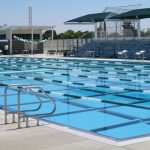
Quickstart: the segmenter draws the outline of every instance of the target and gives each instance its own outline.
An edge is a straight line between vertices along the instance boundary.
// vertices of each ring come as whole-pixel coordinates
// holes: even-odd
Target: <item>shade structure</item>
[[[5,34],[8,34],[7,38],[9,39],[9,44],[10,54],[12,54],[12,39],[13,41],[12,36],[14,34],[13,31],[15,30],[17,31],[16,34],[19,32],[23,32],[21,34],[27,33],[25,34],[31,34],[31,38],[32,42],[34,40],[34,36],[32,35],[34,35],[34,31],[38,31],[42,33],[42,32],[47,30],[51,30],[53,31],[55,27],[56,26],[2,26],[1,28],[0,26],[0,30],[3,35],[3,31]],[[31,48],[31,52],[33,55],[33,42],[30,44],[32,44]],[[53,36],[52,39],[53,41]],[[31,33],[28,33],[29,32]]]
[[[127,19],[143,19],[150,18],[150,8],[145,8],[143,9],[137,9],[130,11],[129,11],[125,13],[120,14],[115,16],[110,17],[110,19],[122,19],[120,20]]]
[[[105,21],[105,20],[117,15],[116,13],[108,12],[104,13],[102,13],[90,14],[79,17],[65,22],[65,24],[76,23],[95,23]]]

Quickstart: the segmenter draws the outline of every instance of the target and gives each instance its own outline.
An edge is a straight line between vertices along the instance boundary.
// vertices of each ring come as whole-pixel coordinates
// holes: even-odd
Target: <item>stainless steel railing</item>
[[[90,60],[94,59],[94,51],[87,51],[82,57],[82,59],[86,59],[86,61],[89,57],[89,61]]]
[[[13,114],[13,124],[15,121],[15,114],[17,114],[18,118],[18,128],[22,127],[21,126],[21,118],[23,118],[25,120],[24,118],[26,118],[26,127],[28,127],[28,122],[29,124],[28,119],[30,117],[35,118],[37,121],[37,125],[39,125],[39,118],[46,115],[50,115],[54,113],[56,109],[56,105],[55,101],[50,98],[47,94],[41,87],[31,86],[25,86],[21,84],[16,84],[12,85],[7,85],[4,91],[4,108],[5,120],[5,124],[9,123],[8,122],[8,114]],[[21,103],[21,94],[22,90],[27,90],[31,92],[37,99],[38,101],[37,103],[39,104],[38,107],[34,108],[35,109],[21,110],[21,105],[24,105],[22,104]],[[51,111],[47,113],[42,114],[28,115],[27,112],[35,112],[39,110],[42,106],[42,101],[40,95],[38,95],[35,91],[35,89],[38,89],[38,93],[40,92],[44,94],[45,98],[47,98],[53,105],[53,107]],[[15,88],[17,89],[17,93],[18,99],[17,97],[17,102],[16,107],[17,105],[17,110],[15,111],[11,111],[7,109],[9,105],[7,103],[8,89],[10,89],[11,88]]]

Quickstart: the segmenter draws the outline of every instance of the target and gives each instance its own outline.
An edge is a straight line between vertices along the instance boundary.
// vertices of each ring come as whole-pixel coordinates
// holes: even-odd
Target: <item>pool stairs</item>
[[[21,127],[21,119],[22,117],[25,122],[26,120],[26,127],[29,127],[29,118],[33,118],[33,119],[37,120],[37,126],[39,126],[39,119],[44,116],[49,115],[49,116],[55,112],[56,108],[56,104],[54,100],[52,100],[42,88],[37,86],[27,86],[19,84],[15,84],[13,85],[8,85],[5,87],[4,94],[4,114],[5,124],[8,124],[8,115],[11,114],[12,114],[12,123],[16,123],[16,119],[15,117],[17,116],[18,129],[22,128]],[[38,107],[30,109],[25,110],[21,110],[21,106],[26,104],[21,104],[21,93],[23,90],[27,92],[30,92],[35,98],[36,96]],[[36,111],[40,110],[41,106],[42,108],[42,103],[41,96],[38,94],[43,94],[44,98],[46,98],[53,106],[51,111],[47,113],[43,113],[39,114],[39,113],[36,114]],[[9,108],[8,99],[8,90],[11,90],[17,91],[17,103],[13,105],[15,105],[17,109],[13,110],[7,109]],[[29,114],[32,112],[34,112],[35,114],[33,115]]]
[[[94,58],[94,51],[87,51],[87,53],[86,51],[84,55],[83,53],[82,59],[85,60],[93,60]]]

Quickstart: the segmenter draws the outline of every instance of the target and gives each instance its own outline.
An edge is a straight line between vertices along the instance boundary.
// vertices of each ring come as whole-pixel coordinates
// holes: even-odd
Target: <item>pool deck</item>
[[[132,144],[124,146],[113,146],[99,141],[93,140],[79,136],[49,127],[47,125],[35,126],[35,122],[34,121],[30,121],[30,125],[35,127],[17,129],[17,124],[10,124],[4,125],[4,116],[2,111],[0,111],[0,150],[149,150],[150,148],[150,141],[146,142],[141,142],[136,144]],[[42,58],[59,58],[62,56],[53,56],[41,55],[37,55],[35,56],[31,56],[29,57]],[[17,57],[21,57],[19,54]],[[107,60],[109,59],[104,59]]]
[[[85,138],[75,135],[58,130],[57,130],[53,128],[47,127],[43,125],[41,126],[35,126],[35,122],[34,121],[30,121],[30,125],[33,127],[27,128],[23,127],[22,129],[17,129],[17,124],[10,124],[4,125],[4,120],[3,113],[1,110],[0,117],[0,150],[51,150],[79,150],[77,149],[86,150],[149,150],[150,145],[150,141],[136,144],[131,144],[126,146],[122,146],[118,147],[119,146],[114,146],[97,141]],[[24,123],[22,123],[22,126],[24,126]]]
[[[74,59],[83,60],[83,58],[71,57],[64,57],[61,55],[54,55],[40,54],[30,55],[32,54],[28,55],[0,55],[0,57],[18,57],[33,58],[54,58],[58,59],[56,58],[61,59]],[[144,60],[134,59],[129,59],[123,60],[125,59],[118,59],[120,60],[116,59],[112,59],[100,58],[94,58],[94,60],[98,60],[113,61],[122,61],[137,62],[150,62],[150,60],[145,60],[143,61]]]

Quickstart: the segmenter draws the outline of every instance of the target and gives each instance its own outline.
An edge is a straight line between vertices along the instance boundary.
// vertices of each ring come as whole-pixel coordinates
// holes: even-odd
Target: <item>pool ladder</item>
[[[94,51],[87,51],[82,57],[82,59],[88,60],[93,60],[94,58]],[[89,58],[90,59],[88,59],[88,58]]]
[[[7,85],[4,91],[4,110],[5,120],[5,124],[8,124],[8,114],[12,114],[12,122],[15,123],[15,116],[17,113],[18,125],[18,129],[22,128],[21,127],[21,118],[23,118],[23,121],[26,121],[26,127],[29,127],[29,117],[30,117],[37,120],[37,126],[39,126],[39,118],[43,116],[50,115],[54,113],[56,109],[56,105],[55,101],[50,98],[47,94],[41,87],[33,86],[28,86],[17,84],[13,84],[15,85]],[[34,109],[22,110],[21,109],[21,105],[24,105],[22,104],[21,103],[21,94],[22,90],[26,90],[31,92],[33,96],[34,95],[37,98],[39,106]],[[43,93],[44,94],[44,98],[48,99],[53,105],[53,106],[52,110],[48,113],[41,114],[35,115],[28,115],[25,113],[30,112],[35,112],[39,110],[42,106],[42,102],[41,97],[34,91],[36,90],[37,92],[37,89],[39,93]],[[10,89],[11,88],[17,90],[17,102],[16,107],[17,105],[17,111],[13,111],[7,110],[7,108],[9,105],[7,104],[8,94],[8,89]]]

